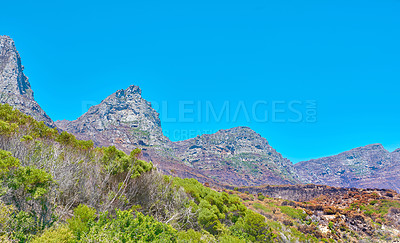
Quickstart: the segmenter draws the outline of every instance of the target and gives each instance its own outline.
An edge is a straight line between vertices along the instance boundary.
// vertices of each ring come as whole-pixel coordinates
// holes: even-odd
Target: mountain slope
[[[386,188],[400,191],[400,149],[391,153],[385,149],[381,144],[373,144],[353,149],[333,156],[300,162],[295,165],[297,172],[304,183],[311,183],[342,187],[380,188]]]
[[[34,100],[34,96],[28,79],[23,72],[24,68],[21,63],[21,58],[16,48],[13,40],[7,36],[0,36],[0,103],[4,104],[7,103],[24,113],[33,117],[38,121],[42,121],[47,125],[51,127],[55,127],[54,123],[51,119],[41,108],[38,103]]]
[[[187,165],[202,171],[211,177],[218,178],[228,184],[239,185],[285,184],[294,184],[299,182],[298,178],[291,162],[285,158],[269,145],[267,140],[248,127],[237,127],[225,130],[221,130],[214,134],[207,134],[183,141],[174,142],[175,155]]]

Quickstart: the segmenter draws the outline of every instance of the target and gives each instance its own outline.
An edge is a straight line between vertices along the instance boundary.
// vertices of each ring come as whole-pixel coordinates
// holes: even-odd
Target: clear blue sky
[[[195,134],[242,125],[249,126],[266,138],[275,149],[294,162],[338,153],[356,147],[379,142],[391,151],[400,146],[400,14],[400,0],[316,1],[207,1],[130,1],[3,1],[0,12],[0,34],[10,35],[15,41],[38,102],[53,119],[75,119],[82,114],[82,104],[97,103],[118,89],[126,88],[131,84],[139,85],[143,91],[143,97],[161,107],[164,101],[168,101],[168,115],[160,108],[163,127],[173,141],[187,137],[175,132],[193,130]],[[234,118],[207,121],[201,107],[198,117],[198,103],[204,106],[208,101],[218,112],[228,100],[233,111],[243,103],[249,114],[256,101],[262,101],[256,114],[264,114],[263,109],[272,112],[272,103],[278,101],[287,113],[277,114],[286,122],[258,122],[251,116],[249,120],[242,114]],[[296,114],[287,109],[289,102],[315,100],[317,107],[317,121],[309,123],[304,120],[297,122],[288,122],[289,117]],[[189,122],[179,118],[180,102],[195,113],[185,115]],[[304,103],[296,107],[305,115]],[[170,122],[168,118],[178,118],[179,122]]]

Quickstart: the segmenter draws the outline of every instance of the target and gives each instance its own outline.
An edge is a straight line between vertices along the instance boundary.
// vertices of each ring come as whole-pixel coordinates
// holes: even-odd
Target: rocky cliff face
[[[211,177],[232,185],[252,185],[275,184],[294,184],[300,182],[290,161],[286,159],[268,144],[267,140],[248,127],[236,127],[231,129],[221,130],[214,134],[207,134],[191,139],[174,143],[174,149],[176,157],[185,164],[202,172]]]
[[[54,123],[49,116],[45,113],[34,99],[33,92],[27,77],[23,73],[24,68],[21,63],[21,59],[13,40],[7,36],[0,36],[0,102],[3,104],[7,103],[24,113],[33,117],[37,120],[42,121],[47,125],[51,127],[55,127]]]
[[[323,184],[332,186],[349,187],[374,188],[386,188],[400,191],[400,149],[391,153],[385,149],[381,144],[373,144],[364,147],[356,148],[346,152],[337,155],[308,161],[300,162],[294,165],[303,183]]]

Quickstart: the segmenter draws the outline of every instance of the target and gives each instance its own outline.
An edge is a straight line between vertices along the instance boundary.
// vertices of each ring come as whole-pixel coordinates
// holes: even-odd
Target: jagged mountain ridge
[[[13,40],[7,36],[0,36],[0,103],[4,104],[6,103],[28,115],[32,116],[37,120],[42,121],[47,125],[51,127],[55,127],[54,123],[51,119],[42,109],[34,99],[34,95],[29,82],[23,71],[24,67],[21,63],[21,58],[16,48]]]
[[[299,182],[291,162],[284,158],[271,147],[266,140],[249,128],[245,127],[239,127],[226,130],[221,130],[215,134],[208,134],[184,141],[172,142],[163,135],[159,115],[151,106],[150,102],[142,98],[140,87],[132,85],[124,90],[119,90],[102,101],[99,105],[93,106],[83,115],[75,121],[57,121],[56,125],[61,129],[67,131],[84,140],[92,139],[97,146],[108,146],[112,145],[128,153],[136,147],[142,148],[144,158],[152,161],[167,174],[175,174],[182,177],[193,177],[198,178],[202,181],[214,181],[221,183],[243,186],[250,185],[275,184],[294,184]],[[203,176],[211,179],[206,180]]]
[[[7,103],[51,127],[58,127],[74,134],[80,139],[93,140],[97,146],[103,146],[114,145],[118,148],[128,153],[136,147],[142,148],[144,158],[153,161],[164,173],[184,177],[195,178],[202,182],[210,182],[218,184],[229,184],[241,186],[251,186],[267,184],[287,184],[308,183],[320,184],[343,187],[382,188],[394,189],[400,192],[400,148],[391,153],[378,144],[358,148],[333,156],[298,163],[294,165],[271,147],[266,140],[249,128],[245,127],[239,127],[220,131],[214,134],[207,134],[183,141],[173,142],[163,135],[159,115],[151,106],[151,104],[142,98],[140,88],[134,85],[125,90],[120,90],[103,100],[99,105],[91,107],[89,111],[75,121],[59,121],[55,124],[36,102],[28,79],[24,74],[20,56],[15,47],[14,41],[8,36],[0,36],[0,103]]]
[[[332,156],[306,161],[300,162],[294,165],[303,183],[310,183],[319,184],[342,187],[380,188],[393,189],[400,192],[400,148],[391,153],[384,148],[381,144],[372,144],[366,146],[357,148]]]

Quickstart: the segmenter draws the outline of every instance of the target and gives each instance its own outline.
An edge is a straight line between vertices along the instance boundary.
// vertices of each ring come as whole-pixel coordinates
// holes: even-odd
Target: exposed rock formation
[[[400,191],[400,148],[391,153],[385,149],[381,144],[374,144],[363,147],[359,147],[343,153],[333,156],[296,163],[295,166],[297,172],[304,183],[322,184],[331,186],[350,187],[373,188],[386,188]]]
[[[193,177],[205,182],[217,181],[237,185],[288,184],[293,184],[299,182],[291,162],[285,159],[270,146],[266,140],[249,128],[241,127],[218,131],[216,134],[206,135],[180,142],[172,142],[163,135],[159,115],[151,106],[152,105],[141,97],[141,91],[139,87],[133,85],[125,90],[120,90],[105,99],[98,105],[91,107],[89,111],[74,121],[56,121],[57,126],[61,129],[72,133],[80,139],[93,140],[96,146],[108,146],[113,145],[128,153],[136,147],[142,148],[144,158],[150,160],[167,174],[172,174],[183,177]]]
[[[188,166],[198,169],[213,178],[219,178],[219,181],[234,185],[252,185],[275,184],[295,184],[299,182],[298,178],[291,162],[286,159],[268,144],[267,140],[248,127],[236,127],[231,129],[221,130],[214,134],[207,134],[191,139],[174,143],[175,155]]]
[[[33,117],[37,120],[42,121],[47,125],[51,127],[55,127],[54,123],[49,116],[45,113],[34,99],[33,92],[27,77],[23,73],[24,68],[21,63],[21,59],[13,40],[7,36],[0,36],[0,102],[3,104],[7,103],[24,113]]]

